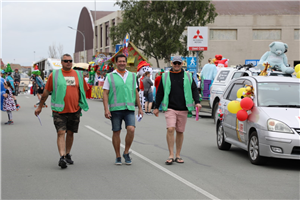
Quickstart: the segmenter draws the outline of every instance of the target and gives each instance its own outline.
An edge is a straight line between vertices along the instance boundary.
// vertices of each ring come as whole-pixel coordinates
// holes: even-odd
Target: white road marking
[[[154,166],[178,180],[191,188],[204,195],[210,199],[215,200],[221,200],[203,189],[197,186],[181,177],[167,169],[158,164],[142,155],[131,149],[133,154],[137,156],[147,162]],[[110,141],[112,141],[112,139],[104,134],[91,127],[87,125],[84,126],[86,127],[99,135]],[[120,147],[125,148],[125,147],[122,143]]]

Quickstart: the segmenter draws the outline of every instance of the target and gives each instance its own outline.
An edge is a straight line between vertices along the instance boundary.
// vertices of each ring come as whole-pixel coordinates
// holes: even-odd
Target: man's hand
[[[143,118],[143,110],[142,109],[138,109],[138,115],[141,115]]]
[[[34,115],[35,113],[35,116],[37,116],[41,113],[42,109],[41,107],[40,109],[40,105],[35,111]]]
[[[200,111],[202,107],[203,106],[199,103],[194,106],[199,108],[197,109]]]
[[[106,111],[105,112],[105,116],[107,119],[111,119],[111,114],[109,110],[108,110]]]
[[[153,114],[157,117],[159,116],[159,110],[157,108],[153,110]]]

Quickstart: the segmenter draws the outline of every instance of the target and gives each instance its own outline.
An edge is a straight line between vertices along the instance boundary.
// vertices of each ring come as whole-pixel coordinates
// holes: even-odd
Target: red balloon
[[[236,115],[236,116],[239,121],[243,121],[247,120],[248,116],[248,113],[244,110],[239,110]]]
[[[247,97],[243,98],[240,102],[240,106],[245,110],[249,110],[252,109],[252,108],[254,104],[251,98]]]

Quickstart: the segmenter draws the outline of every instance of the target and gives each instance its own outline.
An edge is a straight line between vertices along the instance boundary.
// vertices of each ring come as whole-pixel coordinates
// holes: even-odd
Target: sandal
[[[174,159],[172,158],[168,158],[166,162],[164,163],[167,165],[171,165],[174,161]]]
[[[180,163],[184,163],[183,159],[178,157],[175,159],[175,162]]]

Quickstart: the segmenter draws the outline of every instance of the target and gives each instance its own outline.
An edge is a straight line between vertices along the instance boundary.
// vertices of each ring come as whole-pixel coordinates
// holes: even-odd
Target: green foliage
[[[187,45],[187,36],[181,35],[188,26],[204,26],[209,23],[212,23],[217,15],[214,5],[209,2],[211,1],[142,1],[131,0],[127,1],[118,1],[116,4],[120,6],[122,12],[123,21],[110,29],[110,38],[112,39],[113,45],[119,44],[125,37],[126,33],[130,33],[130,40],[148,57],[152,57],[156,59],[158,68],[158,59],[165,59],[169,64],[171,55],[178,53],[183,56],[188,56]],[[199,53],[199,59],[203,58],[202,52]]]

